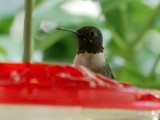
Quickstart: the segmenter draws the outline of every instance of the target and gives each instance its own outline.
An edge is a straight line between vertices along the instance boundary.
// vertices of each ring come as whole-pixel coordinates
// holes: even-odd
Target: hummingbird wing
[[[110,78],[113,79],[115,79],[115,77],[113,73],[111,68],[108,63],[106,59],[105,71],[105,75]]]

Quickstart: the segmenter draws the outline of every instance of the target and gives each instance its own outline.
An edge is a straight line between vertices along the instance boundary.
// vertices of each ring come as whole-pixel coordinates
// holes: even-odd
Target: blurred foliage
[[[57,31],[55,29],[57,25],[67,28],[71,28],[76,29],[82,26],[89,25],[96,26],[102,30],[104,36],[106,29],[111,34],[111,38],[108,37],[108,40],[105,45],[106,56],[117,78],[117,80],[133,84],[137,86],[143,87],[156,88],[160,89],[160,46],[159,48],[160,40],[160,4],[158,4],[153,7],[150,6],[144,2],[146,0],[93,0],[95,3],[100,5],[101,11],[101,15],[96,18],[88,16],[83,15],[75,15],[68,12],[60,7],[64,4],[72,0],[34,0],[33,23],[33,30],[34,52],[33,61],[36,61],[37,59],[34,60],[37,52],[42,56],[44,62],[72,63],[72,61],[76,53],[77,49],[77,45],[76,36],[68,33]],[[24,0],[14,0],[14,2],[9,0],[0,0],[0,61],[20,61],[21,56],[22,52],[22,37],[15,41],[15,37],[13,37],[12,32],[18,30],[15,26],[15,22],[18,15],[23,12]],[[16,26],[24,26],[19,24]],[[107,38],[104,37],[105,42]]]

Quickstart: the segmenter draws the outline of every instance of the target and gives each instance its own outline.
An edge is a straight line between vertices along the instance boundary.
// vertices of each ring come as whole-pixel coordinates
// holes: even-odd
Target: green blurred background
[[[160,89],[160,4],[159,0],[34,0],[33,21],[32,35],[33,43],[33,54],[32,61],[36,62],[65,63],[71,63],[77,51],[77,45],[76,36],[70,33],[55,30],[56,26],[67,28],[76,29],[86,25],[92,25],[98,27],[102,32],[104,40],[105,54],[116,76],[117,80],[133,84],[137,86],[151,88],[156,88]],[[0,0],[0,61],[5,62],[21,62],[23,51],[23,30],[24,8],[24,0]]]

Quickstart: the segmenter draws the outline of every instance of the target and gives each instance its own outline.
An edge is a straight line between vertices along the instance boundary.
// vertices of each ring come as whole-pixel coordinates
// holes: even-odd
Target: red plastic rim
[[[124,83],[120,83],[114,80],[108,79],[98,74],[96,74],[81,66],[66,65],[54,64],[40,64],[32,63],[34,64],[24,63],[0,63],[0,103],[15,104],[39,104],[48,105],[79,106],[93,108],[113,108],[128,109],[151,110],[160,110],[160,98],[148,93],[138,92],[138,88],[128,84]]]

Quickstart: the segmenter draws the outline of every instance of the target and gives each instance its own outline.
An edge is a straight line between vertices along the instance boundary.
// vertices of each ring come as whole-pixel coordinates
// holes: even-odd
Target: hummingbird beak
[[[58,30],[66,31],[71,32],[77,35],[78,35],[78,32],[75,30],[68,29],[62,28],[55,28]]]

